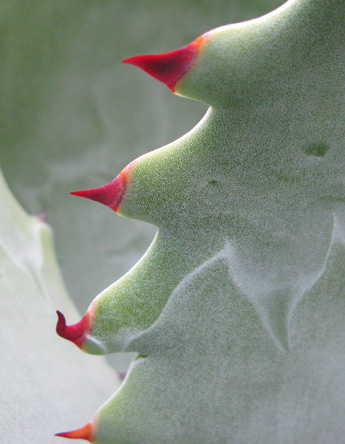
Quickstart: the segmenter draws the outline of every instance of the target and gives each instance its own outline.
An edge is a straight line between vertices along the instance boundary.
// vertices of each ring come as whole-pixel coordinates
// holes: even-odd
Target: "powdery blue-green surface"
[[[345,430],[345,300],[344,136],[345,8],[343,0],[291,0],[278,10],[258,20],[213,30],[190,71],[177,86],[177,93],[210,104],[211,108],[200,124],[185,136],[170,145],[139,158],[132,170],[130,181],[121,209],[122,215],[156,224],[159,232],[146,255],[127,275],[103,292],[95,301],[96,319],[86,350],[93,353],[106,353],[123,350],[139,352],[124,385],[98,412],[97,444],[335,444],[343,442]]]
[[[1,395],[0,414],[1,443],[11,444],[56,443],[57,439],[53,435],[62,427],[73,427],[77,420],[81,425],[86,415],[90,415],[99,404],[104,401],[119,384],[118,378],[103,359],[96,360],[81,354],[58,339],[54,329],[56,321],[56,308],[61,307],[77,320],[78,314],[66,293],[57,265],[53,249],[51,229],[37,218],[27,215],[15,200],[6,185],[0,172],[0,319],[0,336],[1,348],[0,371],[0,391]],[[73,411],[73,417],[67,413]]]

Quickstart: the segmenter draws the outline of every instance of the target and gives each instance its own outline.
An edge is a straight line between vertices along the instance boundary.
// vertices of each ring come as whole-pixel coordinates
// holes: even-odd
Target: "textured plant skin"
[[[133,350],[139,354],[121,388],[95,415],[91,442],[98,444],[239,444],[342,443],[345,430],[344,277],[345,241],[344,208],[344,148],[345,6],[343,0],[291,0],[277,10],[259,19],[210,31],[198,49],[192,64],[172,86],[169,79],[165,83],[177,94],[207,103],[211,108],[197,127],[176,142],[136,159],[132,165],[119,207],[121,215],[149,222],[158,227],[157,236],[142,260],[122,278],[99,295],[91,305],[93,323],[83,337],[82,349],[94,355]]]

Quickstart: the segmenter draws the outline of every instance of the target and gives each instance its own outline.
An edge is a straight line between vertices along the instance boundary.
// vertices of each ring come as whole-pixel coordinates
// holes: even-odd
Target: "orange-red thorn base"
[[[65,339],[69,340],[74,343],[80,348],[82,348],[85,338],[86,334],[90,331],[90,316],[88,313],[77,323],[73,325],[67,326],[66,323],[65,316],[59,311],[57,311],[58,319],[56,330],[57,334],[61,337]]]
[[[92,423],[88,423],[88,424],[81,428],[80,429],[68,432],[64,432],[55,434],[55,436],[67,438],[72,439],[81,439],[91,442],[89,443],[94,443],[94,427]]]
[[[201,36],[188,45],[184,47],[167,53],[150,55],[141,55],[128,58],[122,61],[125,63],[134,65],[142,69],[156,79],[166,84],[172,92],[175,92],[177,82],[187,73],[193,64],[198,53],[205,36]]]

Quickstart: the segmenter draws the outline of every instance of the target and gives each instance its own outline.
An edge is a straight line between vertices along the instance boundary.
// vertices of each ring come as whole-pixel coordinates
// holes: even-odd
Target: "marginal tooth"
[[[120,205],[127,188],[128,181],[130,172],[133,166],[134,162],[131,162],[114,180],[107,184],[98,188],[76,191],[69,193],[76,196],[84,197],[101,203],[107,206],[116,212]]]
[[[73,325],[67,326],[65,316],[59,311],[57,311],[58,319],[56,330],[57,334],[63,338],[69,340],[75,344],[80,348],[82,348],[86,338],[86,336],[90,331],[90,316],[88,312],[78,323]]]
[[[93,422],[90,422],[84,426],[79,429],[72,431],[59,433],[55,434],[55,436],[72,439],[81,439],[91,442],[89,443],[94,443],[95,428]]]
[[[123,60],[123,63],[135,65],[143,70],[156,79],[166,84],[172,92],[175,92],[177,83],[191,68],[199,52],[201,45],[205,38],[205,36],[201,36],[188,45],[182,48],[169,52],[161,54],[145,55],[134,56]]]

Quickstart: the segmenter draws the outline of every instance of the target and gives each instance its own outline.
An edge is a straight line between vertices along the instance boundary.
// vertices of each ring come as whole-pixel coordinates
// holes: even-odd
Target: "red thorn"
[[[134,65],[142,69],[150,75],[160,81],[166,84],[172,92],[175,92],[175,87],[178,81],[188,72],[196,58],[200,50],[200,47],[206,36],[203,35],[188,45],[184,47],[167,53],[151,55],[141,55],[128,58],[122,61],[125,63]]]
[[[76,191],[69,193],[76,196],[83,197],[99,202],[107,206],[116,211],[122,199],[125,189],[123,183],[116,178],[113,181],[106,185],[101,187],[92,189]]]
[[[65,316],[59,311],[57,311],[58,319],[56,330],[57,334],[61,337],[65,339],[69,340],[74,343],[80,348],[82,348],[85,338],[86,334],[90,332],[90,314],[88,313],[77,323],[73,325],[67,326],[66,323]]]
[[[68,432],[64,432],[55,434],[55,436],[67,438],[72,439],[81,439],[91,442],[89,443],[94,443],[94,427],[92,423],[92,422],[89,423],[79,429],[72,431]]]
[[[130,171],[135,163],[131,162],[114,180],[107,184],[98,188],[76,191],[69,193],[76,196],[84,197],[101,203],[107,206],[116,212],[121,203],[123,197],[127,188],[128,180]]]

